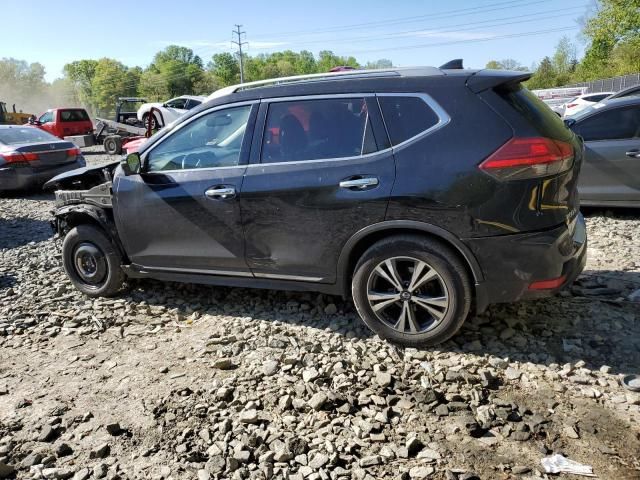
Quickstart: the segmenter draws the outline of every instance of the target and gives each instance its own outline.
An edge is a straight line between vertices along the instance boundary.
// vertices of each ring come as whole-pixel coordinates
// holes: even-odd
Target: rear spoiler
[[[485,69],[476,72],[469,77],[467,81],[467,87],[475,93],[499,86],[504,86],[515,85],[531,78],[532,72],[528,72],[497,70]]]

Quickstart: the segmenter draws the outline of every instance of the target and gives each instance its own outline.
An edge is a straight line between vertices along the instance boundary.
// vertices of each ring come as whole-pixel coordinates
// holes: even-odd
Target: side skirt
[[[164,271],[158,270],[150,271],[136,265],[123,265],[122,268],[126,275],[131,278],[149,278],[164,281],[234,287],[297,291],[309,291],[342,296],[342,292],[339,286],[335,284],[326,284],[314,282],[294,281],[262,278],[226,275],[219,275],[199,273],[184,273]]]

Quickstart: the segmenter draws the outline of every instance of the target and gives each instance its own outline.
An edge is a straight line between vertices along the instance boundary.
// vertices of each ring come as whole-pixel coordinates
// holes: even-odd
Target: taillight
[[[7,163],[11,163],[26,162],[38,160],[39,156],[35,153],[25,152],[24,153],[20,152],[14,152],[8,152],[0,154],[0,155]]]
[[[579,104],[573,103],[572,104],[568,104],[566,108],[571,108],[576,106]]]
[[[488,158],[479,165],[480,169],[500,180],[516,180],[536,178],[559,174],[570,169],[573,163],[574,155],[574,147],[568,143],[543,137],[518,138],[514,137],[508,141]]]
[[[67,157],[73,157],[77,156],[81,154],[81,150],[79,148],[75,147],[76,148],[68,149],[67,152]]]

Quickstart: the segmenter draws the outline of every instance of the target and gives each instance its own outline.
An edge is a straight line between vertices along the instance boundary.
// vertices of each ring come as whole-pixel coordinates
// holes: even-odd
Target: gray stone
[[[376,383],[382,387],[386,387],[392,384],[392,377],[390,373],[384,371],[380,371],[376,373],[375,379]]]
[[[382,460],[380,456],[378,455],[371,455],[373,456],[368,456],[361,459],[359,463],[361,467],[365,468],[378,465],[381,464]]]
[[[62,457],[70,455],[73,453],[73,449],[66,443],[63,442],[56,447],[56,454],[58,457]]]
[[[409,477],[413,479],[423,479],[428,478],[435,473],[435,469],[430,466],[418,466],[412,467],[409,471]]]
[[[240,411],[239,419],[241,423],[248,424],[254,424],[259,422],[259,418],[257,410],[253,409],[248,409],[250,410],[245,410],[241,412]]]
[[[505,372],[505,376],[510,380],[516,380],[520,378],[522,373],[518,370],[512,367],[508,367]]]
[[[106,458],[110,453],[110,446],[108,443],[104,443],[95,448],[90,451],[90,458],[92,459],[96,458],[99,459]]]
[[[221,358],[216,360],[215,360],[213,364],[213,367],[218,369],[221,370],[231,370],[237,368],[237,366],[233,361],[231,358]]]
[[[271,376],[277,373],[279,368],[279,362],[276,360],[267,360],[263,365],[263,374],[266,376]]]
[[[88,468],[83,468],[79,470],[78,470],[73,477],[73,480],[87,480],[91,475],[91,470]]]
[[[16,471],[14,467],[6,464],[7,463],[1,462],[0,463],[0,479],[4,479],[8,478],[13,475]]]
[[[329,457],[321,453],[317,453],[311,460],[309,463],[309,465],[312,469],[317,470],[324,466],[325,465],[329,462]]]
[[[325,314],[330,315],[335,315],[337,312],[337,306],[333,303],[329,303],[324,309]]]
[[[39,453],[35,453],[35,452],[28,455],[22,460],[21,464],[24,468],[28,468],[32,466],[37,465],[41,463],[43,456]]]
[[[216,475],[224,471],[226,464],[224,455],[216,455],[209,458],[204,467],[207,472],[212,475]]]
[[[327,395],[323,392],[318,392],[314,394],[308,402],[308,404],[312,409],[317,411],[321,410],[328,400]]]

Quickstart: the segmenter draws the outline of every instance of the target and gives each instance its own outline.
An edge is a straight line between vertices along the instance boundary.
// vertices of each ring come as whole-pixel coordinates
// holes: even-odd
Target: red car
[[[49,110],[43,114],[36,120],[30,120],[31,124],[56,136],[62,138],[69,136],[91,134],[93,133],[94,127],[88,114],[85,109],[79,108],[58,108]]]

